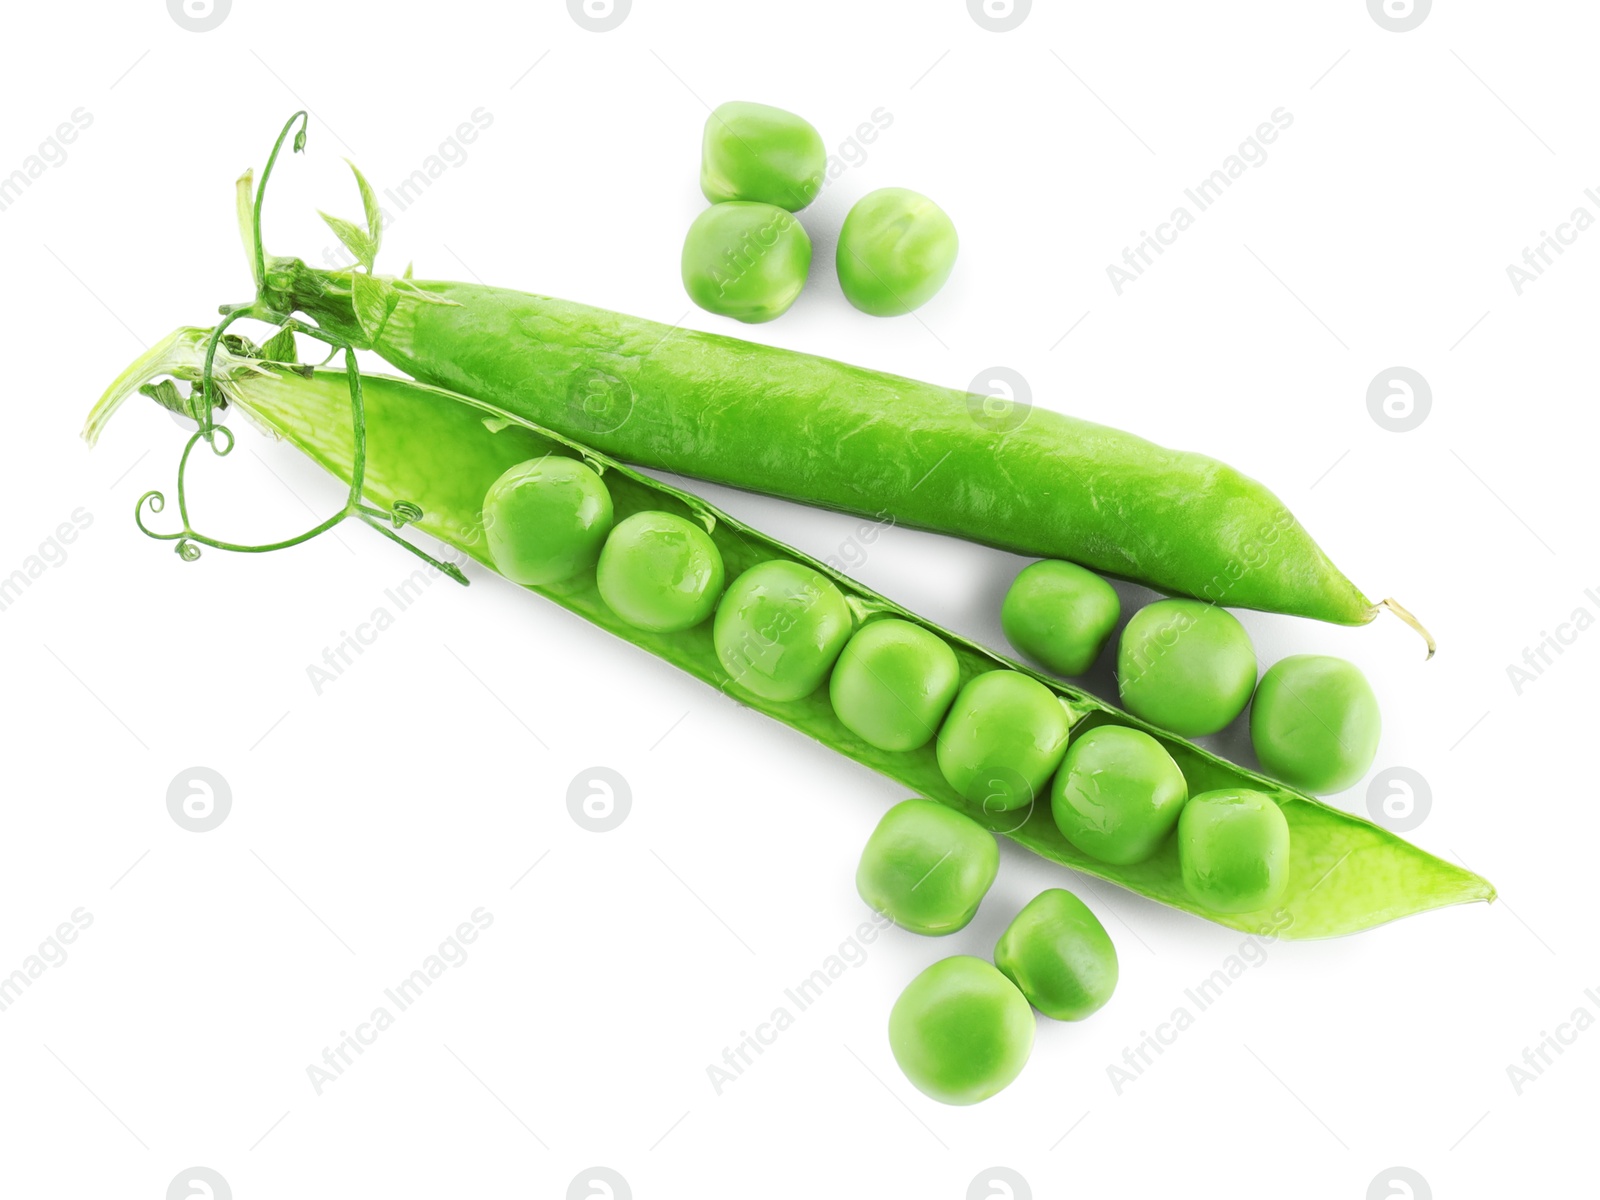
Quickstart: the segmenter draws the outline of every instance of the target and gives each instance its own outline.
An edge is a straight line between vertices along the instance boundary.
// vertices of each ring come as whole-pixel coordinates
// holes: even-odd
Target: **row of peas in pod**
[[[1183,737],[1219,733],[1250,705],[1250,736],[1265,772],[1314,795],[1342,791],[1361,779],[1374,760],[1381,731],[1380,707],[1368,682],[1355,665],[1332,656],[1296,655],[1277,662],[1257,681],[1258,662],[1251,639],[1241,623],[1224,609],[1195,600],[1170,599],[1144,606],[1126,624],[1117,648],[1116,673],[1121,704],[1132,713]],[[1106,580],[1075,564],[1046,560],[1023,569],[1008,592],[1002,607],[1002,628],[1015,650],[1052,672],[1072,677],[1090,670],[1120,619],[1120,599]]]
[[[804,563],[779,558],[758,562],[729,582],[717,544],[702,526],[673,512],[641,510],[617,521],[608,487],[596,471],[578,459],[553,455],[512,466],[489,488],[483,508],[487,547],[499,572],[529,587],[559,584],[591,571],[601,600],[622,620],[641,630],[676,633],[711,622],[712,644],[732,686],[770,701],[799,701],[825,687],[834,716],[850,733],[882,751],[917,752],[932,742],[939,771],[951,788],[987,815],[1026,808],[1047,794],[1056,826],[1081,852],[1108,863],[1131,864],[1156,855],[1174,834],[1183,884],[1196,902],[1224,914],[1270,909],[1285,889],[1289,864],[1289,829],[1279,807],[1263,793],[1237,788],[1189,795],[1187,779],[1160,741],[1142,730],[1106,721],[1073,735],[1066,706],[1048,687],[1021,671],[997,668],[962,681],[956,653],[939,634],[910,621],[884,616],[861,623],[836,583]],[[987,960],[961,955],[936,964],[910,983],[891,1013],[889,1042],[902,1069],[918,1088],[947,1103],[971,1103],[996,1093],[1020,1073],[1032,1045],[1034,1008],[1057,1019],[1080,1020],[1106,1003],[1117,980],[1116,953],[1098,920],[1075,896],[1052,888],[1021,910]],[[871,836],[858,868],[857,889],[870,906],[917,934],[945,935],[966,927],[998,874],[996,837],[970,816],[920,798],[892,808]],[[1162,600],[1130,621],[1119,657],[1123,700],[1153,722],[1209,732],[1237,716],[1255,679],[1254,653],[1234,618],[1210,606]],[[1068,564],[1041,563],[1025,571],[1006,599],[1002,622],[1012,640],[1044,662],[1091,663],[1119,618],[1115,594],[1103,581]],[[1277,687],[1257,691],[1257,716],[1298,768],[1312,760],[1316,736],[1287,721],[1295,705],[1323,703],[1306,677],[1286,673]]]
[[[810,205],[824,185],[827,157],[821,135],[807,120],[785,110],[748,101],[721,104],[707,119],[702,144],[701,189],[711,204],[689,227],[681,258],[682,281],[691,299],[704,310],[752,324],[773,320],[789,309],[803,290],[813,257],[810,236],[793,214]],[[932,200],[906,188],[883,188],[866,195],[852,207],[841,228],[835,259],[839,280],[847,299],[859,310],[878,316],[903,315],[926,303],[944,284],[954,266],[959,241],[952,221]]]

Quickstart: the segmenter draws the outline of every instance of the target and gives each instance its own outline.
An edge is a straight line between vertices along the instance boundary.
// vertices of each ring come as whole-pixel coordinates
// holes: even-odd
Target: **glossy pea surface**
[[[841,287],[852,306],[873,315],[892,316],[906,314],[926,303],[942,288],[953,268],[958,253],[958,238],[954,225],[946,213],[928,197],[904,188],[884,188],[867,194],[852,207],[843,224],[837,245],[836,264]]]
[[[1191,898],[1213,911],[1228,913],[1253,912],[1273,905],[1282,895],[1287,882],[1290,859],[1290,835],[1287,821],[1278,805],[1267,795],[1250,789],[1218,789],[1191,797],[1178,820],[1178,845],[1182,880]]]
[[[914,623],[891,618],[870,622],[854,634],[839,657],[830,680],[830,696],[836,716],[852,732],[876,748],[892,751],[909,751],[925,745],[934,736],[958,689],[960,668],[954,652],[943,639]]]
[[[711,206],[696,218],[686,234],[681,260],[682,283],[694,303],[707,311],[749,323],[761,323],[775,319],[790,308],[803,289],[812,259],[812,244],[802,225],[788,212],[770,204],[736,201]]]
[[[1019,573],[1004,599],[1001,612],[1002,628],[1010,644],[1022,654],[1058,675],[1079,676],[1091,668],[1120,617],[1120,600],[1111,585],[1097,574],[1073,563],[1049,560],[1032,564]]]
[[[701,189],[712,204],[737,200],[763,202],[794,212],[807,206],[821,189],[826,163],[826,152],[820,133],[801,117],[780,108],[751,102],[735,101],[719,105],[706,120],[702,145]]]
[[[1050,889],[1040,893],[1022,909],[997,941],[994,958],[997,968],[1018,987],[1030,1004],[1049,1017],[1066,1021],[1082,1020],[1107,1003],[1118,982],[1119,965],[1114,945],[1099,919],[1077,896],[1063,889]]]
[[[1129,711],[1168,730],[1190,738],[1220,731],[1242,712],[1255,688],[1257,661],[1249,635],[1237,619],[1221,608],[1198,601],[1173,599],[1154,602],[1135,614],[1123,631],[1118,651],[1117,674],[1121,702]]]
[[[995,836],[968,817],[934,801],[911,799],[897,804],[884,815],[865,845],[856,876],[857,891],[868,905],[910,931],[927,935],[944,935],[963,929],[971,920],[998,873],[999,857]]]
[[[1106,724],[1082,734],[1071,744],[1051,786],[1052,814],[1058,829],[1075,847],[1102,862],[1124,865],[1140,862],[1153,855],[1175,826],[1187,797],[1187,782],[1173,758],[1157,740],[1140,730]]]
[[[1381,732],[1381,717],[1376,696],[1362,672],[1348,661],[1329,656],[1299,655],[1281,660],[1266,671],[1257,687],[1250,718],[1251,740],[1265,771],[1304,791],[1325,794],[1341,791],[1360,780],[1374,760]]]
[[[910,982],[890,1010],[889,1039],[894,1058],[910,1082],[929,1097],[949,1105],[970,1105],[991,1097],[1009,1085],[1025,1066],[1034,1039],[1035,1019],[1029,1003],[1017,987],[989,962],[972,956],[955,956],[932,964]]]
[[[715,608],[724,580],[724,566],[720,552],[704,529],[679,516],[651,510],[632,515],[616,525],[601,552],[597,569],[597,586],[603,600],[619,617],[638,628],[658,632],[672,632],[690,628],[706,619]]]
[[[728,588],[717,609],[713,630],[716,653],[734,685],[769,700],[788,701],[806,697],[821,684],[852,633],[853,618],[843,595],[833,582],[811,568],[791,560],[768,560],[745,571]]]
[[[513,582],[527,586],[546,585],[568,579],[594,566],[613,523],[613,504],[608,488],[595,471],[576,459],[552,455],[515,465],[507,470],[488,488],[483,507],[486,544],[497,571]]]
[[[986,814],[1020,808],[1035,800],[1060,762],[1069,737],[1068,715],[1056,695],[1036,680],[1018,672],[1001,670],[981,674],[967,683],[959,693],[939,733],[936,747],[938,765],[947,782],[971,802],[982,804]]]

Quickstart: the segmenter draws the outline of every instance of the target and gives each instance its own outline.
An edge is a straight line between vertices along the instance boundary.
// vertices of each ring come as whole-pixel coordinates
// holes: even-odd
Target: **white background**
[[[1037,1194],[1367,1198],[1401,1165],[1421,1175],[1415,1196],[1569,1195],[1592,1186],[1598,1032],[1585,1031],[1519,1096],[1506,1069],[1581,1007],[1600,1017],[1593,917],[1595,664],[1600,633],[1585,632],[1519,696],[1506,668],[1580,606],[1600,616],[1593,528],[1597,232],[1585,234],[1519,297],[1505,268],[1600,186],[1592,123],[1592,5],[1451,3],[1406,34],[1382,29],[1362,4],[1041,5],[1013,32],[984,31],[958,0],[758,4],[644,0],[610,33],[583,30],[560,3],[386,4],[240,0],[212,32],[186,32],[157,0],[9,8],[0,176],[20,167],[78,107],[94,122],[0,218],[7,359],[0,576],[22,567],[78,508],[93,522],[1,615],[7,772],[0,854],[0,975],[17,968],[80,906],[94,922],[0,1017],[6,1195],[161,1197],[183,1167],[210,1166],[240,1197],[562,1195],[587,1166],[611,1166],[638,1196],[963,1196],[983,1167],[1011,1167]],[[166,413],[135,399],[91,455],[76,434],[99,389],[148,342],[249,295],[230,186],[302,103],[314,112],[309,154],[283,164],[269,211],[268,249],[316,260],[333,241],[313,210],[358,215],[343,155],[387,188],[417,169],[479,107],[494,123],[391,229],[380,268],[523,287],[709,330],[742,330],[689,306],[676,275],[682,232],[698,210],[697,145],[707,106],[738,97],[800,111],[838,148],[880,106],[894,123],[803,217],[818,251],[810,288],[760,339],[960,386],[997,364],[1022,372],[1037,402],[1226,459],[1274,487],[1356,581],[1409,604],[1439,636],[1435,662],[1397,621],[1352,631],[1245,613],[1264,666],[1293,651],[1345,654],[1370,673],[1387,715],[1377,765],[1421,772],[1433,807],[1411,838],[1492,878],[1502,901],[1437,912],[1336,942],[1278,944],[1119,1095],[1106,1072],[1240,946],[1242,936],[1002,848],[1002,875],[971,928],[942,942],[890,931],[721,1096],[705,1072],[866,919],[852,882],[859,846],[900,789],[481,571],[468,591],[439,582],[320,696],[306,669],[413,570],[408,556],[358,527],[280,556],[179,558],[132,527],[135,497],[170,484],[183,435]],[[1014,1086],[983,1106],[953,1110],[921,1097],[896,1070],[884,1034],[890,1003],[917,970],[950,952],[984,953],[1022,902],[1055,883],[1080,889],[1118,942],[1123,980],[1111,1004],[1082,1026],[1041,1021],[1032,1061]],[[854,198],[889,184],[927,191],[955,218],[963,245],[951,284],[915,318],[871,320],[844,304],[831,267],[835,232]],[[917,610],[999,647],[998,601],[1021,559],[892,529],[854,573]],[[337,496],[295,452],[246,433],[232,459],[196,470],[196,523],[244,540],[302,526]],[[1281,106],[1294,123],[1235,186],[1119,297],[1105,269]],[[306,1070],[481,905],[495,918],[469,954],[319,1096]],[[705,488],[735,513],[822,557],[848,543],[855,521]],[[587,833],[567,816],[568,783],[597,764],[624,775],[634,807],[614,833]],[[1397,363],[1427,377],[1434,407],[1414,432],[1390,433],[1368,415],[1368,383]],[[168,785],[198,764],[222,772],[234,807],[213,833],[185,832],[166,813]],[[1335,802],[1366,812],[1365,782]]]

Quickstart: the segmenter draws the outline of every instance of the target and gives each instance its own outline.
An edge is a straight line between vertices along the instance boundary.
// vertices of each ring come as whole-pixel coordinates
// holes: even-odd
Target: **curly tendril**
[[[187,562],[200,558],[201,546],[242,553],[270,552],[307,542],[354,517],[465,586],[469,582],[456,564],[441,562],[399,536],[397,531],[422,519],[423,509],[411,501],[396,501],[388,511],[364,502],[367,439],[362,381],[353,343],[319,326],[274,310],[261,294],[265,277],[265,258],[261,237],[261,215],[265,191],[280,152],[293,131],[293,151],[302,152],[306,142],[307,113],[297,112],[281,131],[261,177],[253,207],[254,270],[259,297],[250,303],[222,307],[223,318],[207,336],[198,392],[188,407],[200,428],[187,440],[178,465],[176,497],[180,529],[168,533],[155,530],[146,523],[146,515],[164,512],[168,500],[160,490],[146,491],[136,503],[135,520],[139,530],[155,540],[175,541],[177,554]],[[342,354],[349,388],[354,445],[348,494],[341,511],[295,536],[266,544],[245,545],[208,536],[195,529],[190,515],[186,485],[190,459],[195,447],[203,441],[217,457],[227,457],[236,443],[231,429],[215,421],[216,410],[223,405],[216,370],[219,349],[225,349],[232,366],[240,355],[260,356],[247,340],[227,334],[230,327],[243,318],[278,326],[278,331],[307,336],[329,347],[325,364]]]

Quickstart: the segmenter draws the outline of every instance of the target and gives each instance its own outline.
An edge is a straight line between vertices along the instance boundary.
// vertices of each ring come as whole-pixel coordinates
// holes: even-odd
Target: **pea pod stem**
[[[1389,611],[1421,636],[1425,641],[1427,648],[1426,660],[1432,660],[1438,648],[1435,639],[1427,629],[1410,611],[1393,598],[1385,598],[1375,608]]]
[[[1278,911],[1227,915],[1201,909],[1185,891],[1173,841],[1144,862],[1123,866],[1093,861],[1065,841],[1042,798],[1014,812],[990,813],[964,799],[944,780],[931,745],[909,752],[879,751],[851,733],[834,714],[826,684],[797,701],[770,701],[742,690],[721,665],[708,623],[677,633],[652,633],[627,626],[600,598],[592,572],[558,585],[530,589],[912,790],[958,810],[1052,861],[1236,929],[1295,938],[1334,937],[1439,906],[1494,898],[1493,886],[1472,872],[1428,854],[1391,832],[1258,775],[933,624],[815,559],[773,540],[693,495],[644,476],[603,453],[494,406],[406,380],[377,376],[355,379],[344,369],[309,370],[254,359],[248,343],[189,332],[168,339],[157,361],[166,374],[200,383],[200,391],[246,413],[254,423],[293,444],[353,488],[345,513],[382,530],[384,514],[394,514],[492,569],[483,531],[482,503],[489,486],[510,466],[550,454],[580,458],[604,474],[619,518],[641,511],[673,512],[708,528],[732,578],[758,563],[780,558],[805,564],[835,582],[855,613],[898,617],[945,639],[957,655],[962,681],[996,670],[1023,671],[1059,697],[1075,737],[1106,723],[1143,730],[1159,740],[1180,766],[1192,792],[1241,787],[1262,791],[1281,808],[1290,827],[1292,851],[1288,886]],[[109,394],[90,419],[97,432],[120,396]],[[116,392],[136,390],[139,370],[120,375]],[[203,544],[230,550],[234,545],[213,538]]]

